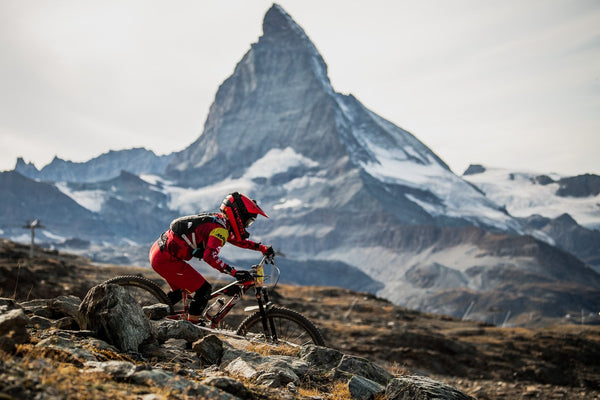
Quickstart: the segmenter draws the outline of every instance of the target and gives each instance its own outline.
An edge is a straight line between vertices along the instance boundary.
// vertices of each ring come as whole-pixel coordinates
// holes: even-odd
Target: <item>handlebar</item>
[[[255,286],[260,287],[264,286],[265,281],[271,281],[269,285],[274,288],[277,284],[279,280],[280,272],[279,268],[275,264],[273,256],[269,257],[263,254],[261,261],[257,264],[252,266],[250,270],[254,278],[254,282]],[[265,264],[272,264],[272,269],[270,274],[266,273],[264,268]]]

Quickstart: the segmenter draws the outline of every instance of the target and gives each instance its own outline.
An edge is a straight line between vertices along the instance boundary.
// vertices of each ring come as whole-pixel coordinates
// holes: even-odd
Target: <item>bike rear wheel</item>
[[[141,276],[133,275],[126,275],[124,276],[118,276],[105,281],[104,284],[116,284],[125,288],[129,293],[138,303],[142,307],[158,304],[164,304],[168,306],[170,315],[174,313],[174,309],[173,305],[168,297],[161,287],[149,279]]]
[[[248,336],[260,339],[270,343],[276,342],[280,342],[298,346],[313,344],[321,346],[325,345],[324,340],[320,332],[313,323],[301,314],[295,311],[280,307],[272,307],[267,312],[267,317],[270,325],[269,330],[274,328],[278,340],[273,340],[271,333],[265,334],[263,327],[262,318],[260,312],[256,312],[245,319],[237,329],[236,334],[243,336]]]

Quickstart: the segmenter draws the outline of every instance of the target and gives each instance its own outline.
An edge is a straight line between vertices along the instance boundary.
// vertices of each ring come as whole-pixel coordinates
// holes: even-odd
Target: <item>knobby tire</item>
[[[161,287],[149,279],[141,276],[133,275],[127,275],[125,276],[118,276],[105,281],[104,284],[116,284],[125,287],[135,287],[140,289],[150,295],[152,300],[156,300],[157,301],[153,304],[160,303],[168,305],[170,314],[174,314],[174,309],[173,305],[168,297]],[[150,304],[140,304],[143,305],[152,305]]]
[[[274,306],[267,311],[267,318],[274,323],[279,340],[297,345],[316,344],[314,345],[324,346],[325,342],[320,332],[311,321],[298,312],[286,308]],[[243,336],[250,334],[264,335],[261,313],[258,311],[247,317],[238,327],[236,334]]]

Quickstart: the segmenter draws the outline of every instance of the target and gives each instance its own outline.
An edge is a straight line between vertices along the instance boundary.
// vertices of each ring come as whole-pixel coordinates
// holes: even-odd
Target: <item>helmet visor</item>
[[[245,224],[245,228],[247,228],[251,226],[255,221],[256,217],[251,217],[247,219]]]

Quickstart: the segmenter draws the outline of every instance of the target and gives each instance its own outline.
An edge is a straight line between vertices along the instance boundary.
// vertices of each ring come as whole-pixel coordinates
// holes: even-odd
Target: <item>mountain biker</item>
[[[255,200],[237,192],[234,192],[225,197],[220,207],[220,213],[203,214],[182,217],[173,221],[170,228],[161,235],[151,248],[149,256],[152,268],[167,281],[171,288],[168,296],[173,305],[182,299],[182,290],[194,294],[190,304],[188,321],[199,323],[201,315],[211,297],[212,287],[208,281],[187,262],[194,257],[198,257],[220,272],[229,274],[242,282],[253,279],[249,271],[239,270],[225,263],[218,255],[222,247],[228,242],[238,247],[259,251],[270,258],[274,256],[273,248],[250,240],[247,229],[254,221],[259,214],[267,218],[267,214],[260,208]]]

